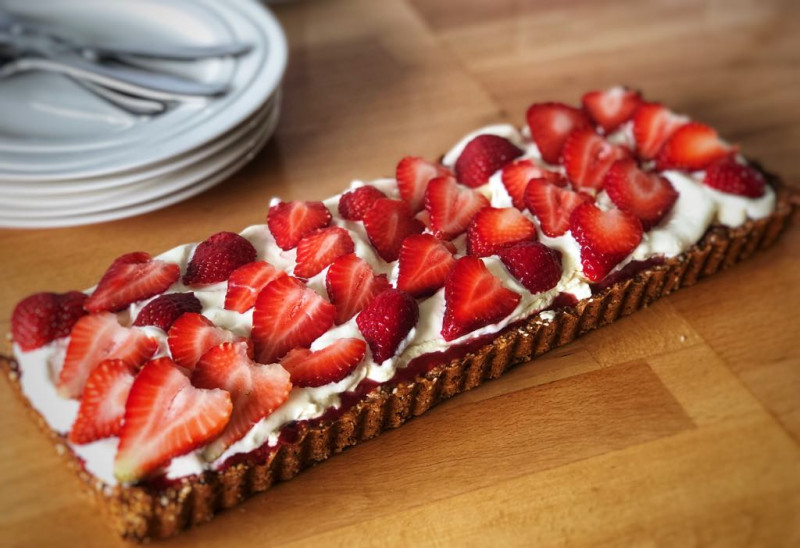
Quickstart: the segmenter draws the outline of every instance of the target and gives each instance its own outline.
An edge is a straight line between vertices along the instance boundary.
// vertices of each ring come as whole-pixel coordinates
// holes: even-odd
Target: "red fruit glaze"
[[[459,259],[451,270],[445,283],[445,311],[441,334],[445,340],[450,341],[458,338],[479,328],[498,322],[513,312],[521,298],[519,294],[504,287],[500,279],[491,274],[480,258],[467,256]]]
[[[118,257],[107,270],[92,293],[83,304],[87,312],[118,311],[133,303],[162,293],[178,280],[180,273],[179,265],[152,259],[150,255],[144,252],[135,252]]]
[[[485,134],[474,138],[466,145],[454,166],[457,180],[468,187],[477,187],[486,183],[491,175],[524,153],[524,152],[508,140],[497,135]]]
[[[51,293],[36,293],[25,298],[15,306],[11,319],[11,330],[13,341],[24,351],[36,349],[54,340],[68,335],[79,318],[86,314],[83,308],[87,295],[76,290],[61,294]]]

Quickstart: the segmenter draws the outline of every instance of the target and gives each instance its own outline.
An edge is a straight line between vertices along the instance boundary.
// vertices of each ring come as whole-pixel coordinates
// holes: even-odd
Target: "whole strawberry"
[[[235,269],[256,260],[256,250],[248,240],[238,234],[231,232],[220,232],[213,235],[198,245],[186,269],[183,279],[184,285],[206,285],[225,281]]]

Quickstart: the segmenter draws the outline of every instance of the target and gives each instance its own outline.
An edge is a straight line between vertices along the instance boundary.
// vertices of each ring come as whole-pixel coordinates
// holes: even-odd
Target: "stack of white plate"
[[[116,40],[127,43],[209,45],[240,41],[252,45],[252,51],[238,58],[219,58],[193,62],[148,62],[152,67],[203,82],[227,82],[230,91],[221,97],[173,104],[165,113],[154,116],[133,115],[107,103],[73,81],[56,74],[27,73],[0,80],[0,227],[57,227],[95,223],[132,216],[162,208],[198,194],[225,179],[251,159],[275,131],[279,113],[280,85],[287,59],[286,39],[276,19],[256,0],[69,0],[4,0],[3,9],[54,26],[80,32],[87,42],[112,43]]]

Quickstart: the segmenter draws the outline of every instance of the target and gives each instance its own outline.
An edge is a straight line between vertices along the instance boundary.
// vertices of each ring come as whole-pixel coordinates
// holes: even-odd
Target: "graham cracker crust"
[[[361,399],[334,418],[313,423],[299,423],[292,440],[283,442],[273,451],[255,451],[251,456],[217,470],[159,485],[107,486],[87,472],[62,435],[54,432],[22,393],[15,363],[11,358],[0,356],[0,365],[15,392],[84,486],[91,492],[107,519],[122,537],[138,541],[171,537],[185,529],[210,520],[217,513],[237,505],[250,496],[269,489],[274,483],[291,479],[303,470],[363,441],[374,438],[384,431],[401,425],[446,399],[500,376],[508,369],[572,341],[583,334],[613,322],[681,288],[693,285],[701,279],[728,268],[772,244],[786,227],[792,215],[796,198],[773,176],[769,183],[778,191],[776,209],[768,218],[749,221],[739,228],[711,227],[701,241],[683,254],[648,267],[629,278],[616,282],[589,298],[554,311],[552,320],[537,314],[461,358],[450,360],[412,378],[393,381],[376,386]]]

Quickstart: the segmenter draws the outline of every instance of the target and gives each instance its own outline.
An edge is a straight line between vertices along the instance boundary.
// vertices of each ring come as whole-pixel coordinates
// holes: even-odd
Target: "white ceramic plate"
[[[69,29],[98,40],[141,41],[143,37],[153,43],[211,44],[235,39],[253,43],[254,51],[238,59],[219,59],[187,64],[170,63],[169,68],[196,79],[228,82],[232,90],[222,98],[196,103],[186,103],[166,114],[150,119],[124,115],[81,90],[68,91],[69,81],[51,75],[27,74],[0,82],[0,111],[16,113],[14,117],[0,122],[0,181],[52,181],[78,179],[131,170],[156,163],[197,148],[233,128],[250,116],[277,89],[285,67],[287,54],[285,38],[275,18],[255,0],[140,0],[136,2],[125,0],[36,0],[5,0],[4,7],[10,11]],[[37,95],[34,90],[49,89],[50,83],[59,88]],[[88,102],[94,102],[95,111],[88,108]],[[60,87],[52,79],[63,80]],[[49,79],[45,87],[41,78]]]
[[[46,198],[40,198],[40,202],[33,207],[24,207],[0,205],[0,219],[40,219],[82,215],[126,207],[153,200],[204,181],[209,175],[251,153],[253,148],[265,135],[273,133],[277,122],[279,110],[275,109],[268,113],[268,117],[254,129],[242,135],[234,142],[212,156],[166,176],[158,177],[130,187],[123,187],[123,193],[113,191],[109,194],[99,193],[91,203],[72,205],[54,204]]]
[[[279,93],[269,99],[263,108],[232,131],[208,143],[195,151],[170,159],[137,171],[114,174],[103,177],[73,181],[62,181],[49,183],[37,182],[0,183],[0,211],[13,207],[20,207],[28,209],[87,204],[107,196],[127,193],[141,183],[145,183],[157,177],[163,177],[204,160],[241,139],[249,133],[254,133],[268,118],[275,109],[279,108],[280,95]]]
[[[49,228],[75,226],[112,221],[151,212],[180,202],[190,198],[220,183],[248,163],[266,143],[273,132],[274,126],[266,130],[257,140],[252,148],[227,165],[219,167],[217,171],[212,172],[202,180],[193,185],[163,197],[127,207],[82,215],[59,217],[49,217],[42,219],[10,219],[0,216],[0,226],[12,228]]]

